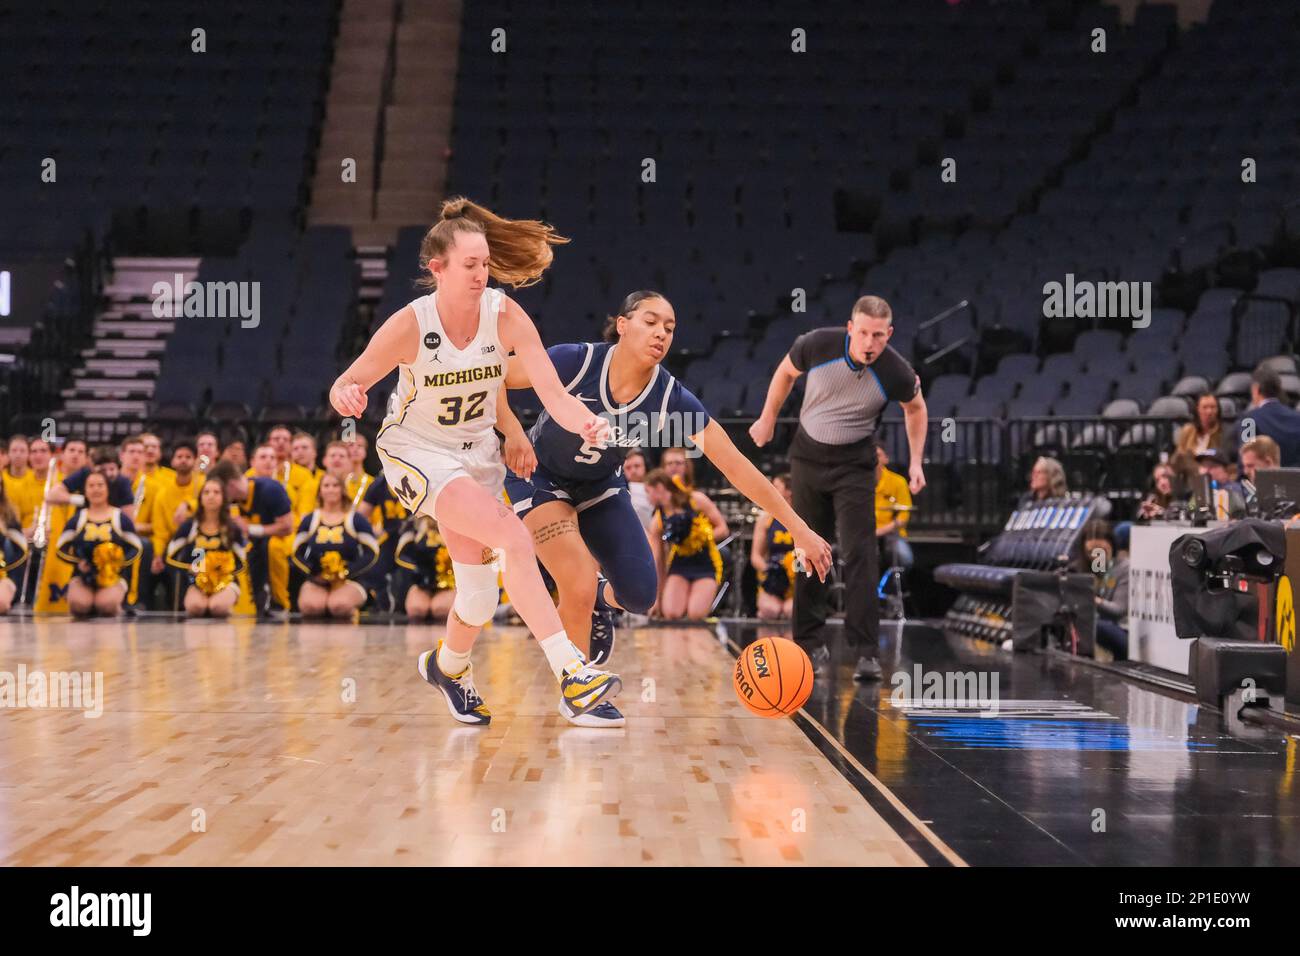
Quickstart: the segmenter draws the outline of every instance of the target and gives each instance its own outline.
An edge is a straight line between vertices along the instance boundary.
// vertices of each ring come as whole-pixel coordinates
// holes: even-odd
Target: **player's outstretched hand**
[[[503,454],[505,463],[512,472],[524,479],[529,479],[538,464],[534,448],[526,435],[522,431],[517,435],[513,435],[505,439]]]
[[[586,442],[597,447],[603,448],[611,436],[611,426],[608,420],[600,416],[592,414],[587,420],[582,429],[581,435]]]
[[[340,416],[357,418],[361,417],[367,407],[367,395],[357,384],[336,382],[330,391],[329,399],[332,406]]]
[[[772,438],[775,428],[775,422],[764,417],[760,417],[751,425],[748,431],[752,440],[757,447],[762,447],[768,443]]]
[[[794,536],[796,551],[796,567],[802,559],[804,573],[816,572],[819,579],[824,582],[832,564],[832,547],[822,538],[814,532],[808,530],[804,532],[796,532]]]
[[[909,469],[909,489],[912,494],[917,494],[925,488],[926,484],[923,468],[920,464],[912,464]]]

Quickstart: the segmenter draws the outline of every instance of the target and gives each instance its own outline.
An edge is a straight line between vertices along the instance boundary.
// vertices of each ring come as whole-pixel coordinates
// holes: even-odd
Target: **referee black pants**
[[[879,608],[876,589],[879,572],[879,557],[875,531],[875,469],[855,462],[830,464],[792,456],[791,463],[793,509],[825,540],[837,543],[844,570],[846,642],[861,656],[878,657],[879,637]],[[823,632],[828,613],[828,585],[814,575],[796,575],[793,612],[795,641],[808,652],[825,643]]]

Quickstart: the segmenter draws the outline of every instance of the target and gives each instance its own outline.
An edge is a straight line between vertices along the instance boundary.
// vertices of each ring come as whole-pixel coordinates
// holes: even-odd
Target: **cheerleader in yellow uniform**
[[[78,511],[64,528],[57,542],[56,555],[76,569],[67,587],[68,609],[76,616],[102,615],[111,617],[119,615],[127,591],[130,569],[141,556],[142,546],[130,518],[118,508],[109,504],[109,482],[101,472],[91,471],[84,479],[85,506]]]
[[[166,564],[184,575],[184,608],[187,616],[224,618],[230,615],[240,595],[239,578],[247,566],[245,536],[230,518],[230,507],[222,481],[208,478],[200,489],[197,514],[180,525],[168,543]]]
[[[451,557],[433,518],[424,514],[417,514],[403,523],[396,547],[395,558],[398,582],[408,583],[404,604],[408,620],[417,621],[426,619],[445,620],[450,612],[455,596],[455,583]]]
[[[729,534],[726,522],[717,508],[705,494],[691,489],[678,477],[670,477],[663,469],[655,469],[646,476],[645,483],[648,498],[656,510],[650,535],[660,582],[659,613],[663,618],[700,620],[708,616],[722,578],[722,560],[715,541]]]
[[[6,614],[13,604],[19,581],[23,578],[20,572],[28,558],[27,540],[22,530],[17,512],[9,500],[4,485],[0,483],[0,614]]]
[[[751,553],[751,563],[757,573],[759,584],[757,599],[758,617],[765,620],[787,619],[792,616],[794,582],[795,578],[793,537],[783,524],[772,515],[763,513],[756,522]],[[782,474],[773,479],[773,484],[787,501],[792,504],[792,491],[789,474]]]
[[[333,474],[326,474],[320,481],[317,509],[303,517],[294,540],[293,563],[308,577],[299,590],[298,607],[304,617],[333,616],[339,618],[350,618],[366,601],[368,592],[360,580],[377,559],[378,548],[371,525],[351,507],[351,502],[345,498],[345,483]]]

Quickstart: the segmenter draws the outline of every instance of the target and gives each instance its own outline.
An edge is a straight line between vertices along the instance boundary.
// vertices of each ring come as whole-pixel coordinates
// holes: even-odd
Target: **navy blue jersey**
[[[403,522],[395,554],[395,564],[409,572],[415,585],[431,592],[455,588],[454,574],[450,555],[434,521],[426,515],[418,515]]]
[[[174,568],[191,572],[202,570],[201,562],[206,554],[227,553],[231,555],[232,574],[237,576],[247,565],[247,540],[237,526],[230,525],[224,534],[209,535],[203,532],[201,524],[194,518],[189,518],[177,528],[168,545],[165,562]]]
[[[248,478],[248,499],[239,504],[240,511],[248,519],[258,524],[271,525],[280,517],[291,512],[291,504],[287,491],[279,482],[272,478],[257,476]]]
[[[382,518],[381,525],[371,522],[378,531],[382,524],[382,531],[377,540],[381,545],[390,539],[396,541],[403,523],[409,514],[400,501],[393,493],[387,482],[386,475],[381,471],[365,492],[363,500],[368,506],[381,508]]]
[[[339,580],[359,578],[374,564],[378,554],[378,547],[370,523],[356,511],[349,511],[342,520],[334,524],[325,524],[319,510],[305,515],[300,521],[294,541],[294,547],[291,559],[298,568],[311,577],[325,577]],[[327,555],[337,555],[332,561]]]
[[[131,487],[131,480],[120,474],[108,482],[108,504],[114,507],[126,507],[134,504],[134,494]],[[91,467],[86,466],[68,475],[63,482],[70,494],[84,494],[86,479],[92,471]]]
[[[529,433],[540,466],[553,475],[576,481],[596,481],[617,474],[628,448],[690,446],[689,437],[704,430],[711,418],[697,398],[661,366],[656,367],[648,385],[637,397],[622,406],[613,401],[608,390],[609,365],[616,345],[607,342],[554,345],[547,351],[565,388],[591,411],[609,420],[613,429],[612,437],[603,449],[586,444],[581,437],[562,428],[544,410]]]
[[[56,553],[59,558],[73,565],[84,582],[92,588],[111,586],[121,581],[123,568],[128,569],[141,555],[143,548],[141,540],[136,534],[131,519],[116,508],[111,508],[109,517],[101,521],[89,521],[89,511],[83,508],[77,511],[65,526],[56,544]],[[81,562],[89,563],[90,569],[84,572],[80,567]],[[116,546],[117,552],[113,553],[111,547],[107,550],[105,546]]]
[[[7,526],[5,522],[0,517],[0,580],[6,578],[9,574],[18,570],[28,558],[29,552],[25,536],[20,528]]]

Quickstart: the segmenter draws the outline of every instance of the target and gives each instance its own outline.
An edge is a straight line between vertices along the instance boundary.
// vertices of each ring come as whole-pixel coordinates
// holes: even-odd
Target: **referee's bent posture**
[[[898,400],[903,407],[910,452],[909,488],[915,495],[926,485],[922,465],[927,427],[927,412],[918,377],[905,358],[886,344],[893,333],[891,309],[885,299],[866,295],[856,302],[846,326],[816,329],[799,336],[773,376],[761,417],[750,427],[750,435],[759,447],[771,440],[779,412],[799,375],[809,375],[798,428],[790,449],[794,509],[823,538],[837,537],[845,567],[846,639],[859,655],[855,679],[880,680],[877,584],[879,558],[875,527],[875,440],[878,423],[889,400]],[[821,670],[830,657],[822,632],[827,616],[826,583],[802,574],[796,576],[794,600],[794,637]]]

